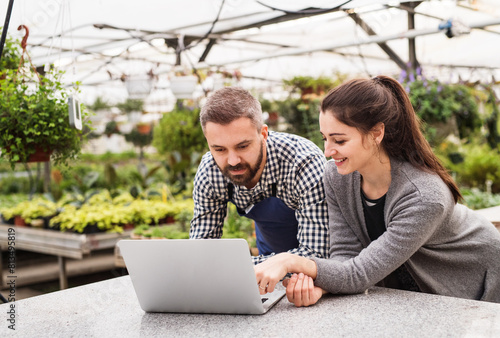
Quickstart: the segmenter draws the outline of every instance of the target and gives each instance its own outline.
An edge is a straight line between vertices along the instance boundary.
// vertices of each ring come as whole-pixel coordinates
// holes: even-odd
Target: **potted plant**
[[[67,165],[68,160],[75,159],[79,153],[83,142],[83,136],[81,131],[71,126],[69,121],[68,104],[69,95],[74,91],[65,89],[61,80],[63,73],[52,70],[38,79],[33,72],[21,76],[13,70],[6,69],[1,71],[0,82],[0,144],[1,152],[0,157],[6,159],[13,169],[17,162],[48,161],[50,157],[57,164]],[[83,126],[89,128],[90,122],[87,118],[87,112],[80,106]],[[31,157],[39,151],[44,152],[45,156],[35,158]]]
[[[193,99],[193,94],[200,79],[190,71],[182,69],[182,67],[176,67],[174,70],[174,75],[169,78],[170,88],[173,94],[177,100],[186,99]]]
[[[110,120],[112,121],[107,122],[105,126],[104,134],[105,134],[109,137],[111,137],[112,134],[119,134],[120,132],[118,127],[118,123],[114,120]]]
[[[409,98],[416,113],[423,122],[423,129],[427,139],[432,146],[436,146],[443,142],[450,135],[454,135],[460,139],[467,140],[475,133],[480,132],[482,125],[481,117],[479,112],[478,97],[485,94],[479,92],[471,86],[459,83],[445,83],[435,79],[428,79],[418,72],[402,83],[408,93]]]
[[[197,167],[202,155],[207,151],[206,142],[199,120],[199,108],[190,109],[185,107],[176,107],[173,111],[166,113],[154,128],[153,139],[152,145],[157,149],[159,154],[166,155],[166,168],[169,173],[170,178],[169,183],[178,185],[176,192],[186,190],[187,186],[194,176],[193,168]]]
[[[18,68],[21,55],[20,50],[16,42],[11,39],[7,36],[4,47],[3,52],[0,59],[0,71],[8,69],[12,69],[14,70]]]
[[[42,226],[46,223],[44,222],[57,214],[57,208],[56,204],[43,198],[37,198],[30,201],[23,201],[11,207],[0,208],[0,212],[5,220],[16,225],[23,226],[27,226],[36,224]]]
[[[131,238],[134,239],[141,239],[144,231],[148,231],[150,230],[150,226],[146,224],[143,224],[136,226],[132,233],[131,234]]]
[[[291,79],[283,80],[285,87],[291,88],[291,92],[297,90],[300,92],[301,98],[304,102],[309,102],[310,100],[320,98],[325,95],[328,91],[330,89],[341,83],[346,77],[341,74],[336,74],[336,76],[332,78],[321,76],[316,78],[309,76],[296,76]]]
[[[151,130],[151,124],[143,122],[140,122],[136,124],[136,127],[139,133],[145,135],[146,135],[150,134]]]

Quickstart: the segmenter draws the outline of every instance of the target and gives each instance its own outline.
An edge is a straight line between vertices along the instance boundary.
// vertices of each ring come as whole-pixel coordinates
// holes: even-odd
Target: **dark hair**
[[[387,76],[378,76],[371,79],[357,79],[351,80],[331,90],[323,100],[321,104],[321,113],[330,113],[343,124],[357,128],[362,134],[366,134],[381,121],[385,126],[385,134],[381,144],[389,157],[409,162],[419,168],[437,173],[450,189],[456,202],[463,199],[458,187],[450,175],[433,152],[422,132],[420,122],[413,108],[406,92],[399,82]]]
[[[245,117],[250,119],[259,132],[263,124],[262,110],[260,102],[245,89],[238,87],[225,87],[214,92],[207,100],[201,109],[200,116],[200,120],[202,128],[204,131],[207,122],[211,122],[223,125],[226,125],[241,117]]]

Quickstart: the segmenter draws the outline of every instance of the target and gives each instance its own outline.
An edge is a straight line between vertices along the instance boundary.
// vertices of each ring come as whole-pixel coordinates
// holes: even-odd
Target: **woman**
[[[288,273],[295,273],[287,284],[287,298],[298,306],[307,306],[316,303],[325,292],[348,294],[362,292],[371,286],[376,285],[484,301],[500,302],[500,234],[490,222],[466,207],[457,203],[462,199],[459,189],[432,151],[420,130],[419,122],[404,89],[397,81],[385,76],[379,76],[372,79],[360,79],[352,80],[332,90],[321,103],[320,128],[325,144],[325,156],[333,158],[327,164],[324,180],[329,212],[330,236],[330,259],[309,259],[285,253],[279,254],[256,267],[256,276],[262,293],[273,291],[275,284]]]

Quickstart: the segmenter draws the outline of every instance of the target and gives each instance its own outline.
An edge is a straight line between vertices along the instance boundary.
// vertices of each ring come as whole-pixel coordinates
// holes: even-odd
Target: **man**
[[[329,240],[328,235],[328,215],[322,179],[326,160],[321,150],[312,142],[296,135],[268,131],[267,125],[263,124],[261,105],[248,91],[237,87],[226,87],[215,92],[201,109],[200,120],[210,151],[203,156],[195,178],[193,196],[195,205],[193,219],[191,223],[190,238],[220,238],[228,202],[235,204],[239,214],[255,221],[255,226],[259,256],[253,257],[255,265],[277,253],[286,251],[308,257],[328,257]]]

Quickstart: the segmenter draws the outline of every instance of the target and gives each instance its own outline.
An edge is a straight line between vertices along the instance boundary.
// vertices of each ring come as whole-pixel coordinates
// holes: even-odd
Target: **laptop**
[[[141,307],[146,312],[203,313],[236,314],[264,314],[286,294],[286,288],[279,282],[274,292],[260,295],[247,242],[243,239],[152,239],[150,240],[121,240],[117,244],[133,284],[134,289]]]

